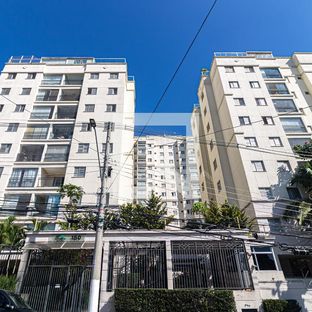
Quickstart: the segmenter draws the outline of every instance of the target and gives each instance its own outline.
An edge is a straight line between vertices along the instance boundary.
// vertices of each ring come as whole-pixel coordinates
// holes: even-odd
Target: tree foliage
[[[4,221],[0,222],[0,245],[3,249],[4,248],[8,247],[12,249],[18,249],[22,247],[24,243],[25,237],[25,232],[23,227],[19,225],[14,223],[15,219],[15,217],[11,216],[4,220]]]
[[[291,221],[296,224],[294,225],[305,226],[312,226],[312,207],[310,203],[303,201],[299,201],[295,203],[292,203],[289,207],[287,206],[286,208],[283,217],[286,220]]]
[[[293,149],[294,149],[294,152],[298,154],[300,156],[304,158],[312,158],[312,140],[309,140],[302,145],[295,145]]]

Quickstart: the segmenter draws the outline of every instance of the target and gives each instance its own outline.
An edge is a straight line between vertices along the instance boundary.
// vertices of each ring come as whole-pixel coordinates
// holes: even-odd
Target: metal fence
[[[9,275],[13,275],[17,274],[18,269],[22,252],[19,250],[11,250],[8,248],[0,251],[0,275],[4,275],[8,274]]]

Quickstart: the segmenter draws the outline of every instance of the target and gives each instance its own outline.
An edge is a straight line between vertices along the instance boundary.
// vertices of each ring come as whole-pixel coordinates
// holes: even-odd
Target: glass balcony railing
[[[41,161],[42,153],[38,154],[33,154],[19,153],[17,156],[17,157],[16,161],[25,162],[32,162]]]
[[[40,133],[26,132],[24,135],[23,139],[33,139],[37,140],[46,139],[47,137],[47,132],[45,133]]]
[[[59,187],[63,185],[64,183],[64,177],[51,177],[47,178],[44,177],[40,179],[39,178],[37,187]]]
[[[50,139],[72,139],[73,132],[71,131],[72,132],[68,131],[70,132],[52,132],[50,135]]]
[[[62,101],[79,101],[80,97],[80,94],[63,94],[61,95],[59,100]]]
[[[51,162],[63,161],[67,161],[68,159],[69,154],[67,153],[46,153],[45,156],[44,161]]]
[[[57,95],[50,95],[52,96],[44,95],[39,95],[36,97],[36,101],[57,101]]]

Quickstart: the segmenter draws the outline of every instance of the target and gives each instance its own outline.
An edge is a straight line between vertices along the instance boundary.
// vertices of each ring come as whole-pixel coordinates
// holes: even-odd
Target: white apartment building
[[[202,194],[203,200],[213,199],[222,202],[227,199],[238,204],[240,208],[246,209],[250,216],[256,217],[260,231],[272,231],[279,226],[284,213],[297,199],[307,195],[294,186],[289,185],[290,178],[299,161],[292,149],[294,145],[303,143],[311,139],[312,129],[312,73],[312,53],[296,53],[289,57],[274,57],[271,52],[247,52],[245,53],[215,53],[210,71],[203,70],[198,89],[199,106],[194,109],[192,117],[192,129],[196,144]]]
[[[133,165],[133,159],[130,153],[133,145],[134,112],[135,104],[135,85],[133,77],[128,76],[126,59],[99,59],[91,57],[44,57],[40,58],[30,57],[11,57],[4,67],[0,77],[0,133],[0,168],[1,176],[0,181],[1,217],[12,214],[23,218],[29,216],[56,217],[59,212],[60,199],[57,190],[60,185],[70,183],[83,187],[85,193],[80,205],[91,206],[96,205],[100,182],[94,130],[89,125],[89,118],[95,119],[100,152],[102,157],[108,121],[112,123],[111,141],[109,149],[110,159],[116,163],[125,163],[131,169]],[[106,205],[115,206],[125,203],[124,198],[132,198],[133,182],[119,174],[117,170],[113,170],[107,180],[107,188]]]
[[[147,136],[139,138],[134,150],[134,197],[137,202],[143,201],[149,198],[153,190],[156,195],[160,195],[166,204],[168,215],[173,216],[176,220],[171,224],[174,226],[182,226],[186,224],[185,221],[193,218],[192,209],[193,203],[200,200],[200,193],[194,145],[194,141],[191,137],[179,136]]]

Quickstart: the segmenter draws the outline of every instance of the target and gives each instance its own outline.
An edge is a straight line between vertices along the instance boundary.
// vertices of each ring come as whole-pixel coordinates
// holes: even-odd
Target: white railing
[[[272,52],[255,52],[249,51],[251,52],[246,51],[248,52],[215,52],[214,55],[216,57],[247,57],[249,56],[257,58],[271,58],[273,57]]]

